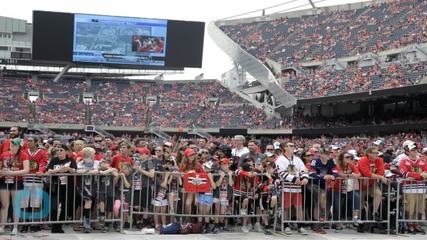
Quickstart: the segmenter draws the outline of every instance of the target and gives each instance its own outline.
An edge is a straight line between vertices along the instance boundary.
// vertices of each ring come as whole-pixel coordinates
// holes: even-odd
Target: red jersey
[[[132,164],[132,159],[128,156],[124,156],[120,154],[116,154],[111,158],[111,162],[110,166],[117,169],[119,173],[120,171],[121,173],[122,164],[123,162],[127,162],[131,164]]]
[[[3,170],[14,171],[18,171],[23,169],[23,163],[24,161],[29,159],[27,153],[25,152],[21,152],[19,160],[17,154],[12,154],[8,151],[3,153],[0,156],[0,163],[2,163],[2,168]],[[21,181],[23,180],[23,176],[15,176],[11,177],[7,176],[2,177],[2,178],[5,182],[6,183],[14,183],[17,181]]]
[[[42,173],[46,172],[47,163],[46,152],[46,151],[41,149],[37,149],[35,152],[31,152],[29,148],[26,153],[27,153],[29,161],[30,171],[29,169],[29,174],[33,174],[37,172],[42,172]],[[42,183],[42,178],[40,177],[30,176],[26,176],[25,179],[26,182],[31,182]]]
[[[406,180],[402,181],[402,189],[404,193],[425,193],[426,186],[420,174],[423,172],[427,172],[427,162],[421,158],[417,157],[417,158],[414,162],[408,158],[404,158],[399,166],[400,171],[404,179],[410,178],[414,180]]]
[[[338,174],[349,174],[353,173],[358,174],[360,173],[358,169],[354,164],[350,163],[348,165],[341,167],[337,165]],[[334,181],[333,187],[334,187],[333,191],[336,192],[347,192],[347,179],[339,178]],[[359,190],[357,189],[352,189],[355,190]]]
[[[238,169],[235,171],[236,179],[234,186],[233,192],[235,196],[250,195],[248,196],[253,195],[254,191],[254,187],[258,184],[258,178],[257,176],[249,177],[249,172],[242,170]]]
[[[360,172],[362,177],[372,178],[372,174],[375,174],[383,176],[385,172],[384,163],[382,159],[378,157],[376,160],[372,161],[369,160],[367,156],[363,156],[359,161],[358,164],[358,168]],[[370,186],[376,183],[376,180],[372,179],[373,180],[361,180],[361,190],[366,190],[368,186]]]
[[[8,152],[10,148],[10,143],[11,139],[7,139],[1,144],[0,153],[1,154],[5,152]],[[25,140],[23,140],[23,143],[22,152],[26,152],[28,148],[27,145],[27,141]]]

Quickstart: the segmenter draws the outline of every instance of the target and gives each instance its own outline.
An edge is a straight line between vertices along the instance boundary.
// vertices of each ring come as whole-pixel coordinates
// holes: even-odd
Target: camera
[[[170,167],[169,170],[170,172],[174,172],[178,171],[178,168],[174,166],[172,167]]]

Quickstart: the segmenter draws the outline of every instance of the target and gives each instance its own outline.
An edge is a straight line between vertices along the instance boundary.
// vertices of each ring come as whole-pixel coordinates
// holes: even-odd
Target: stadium
[[[270,8],[261,9],[261,15],[248,17],[244,14],[207,23],[199,22],[40,11],[33,11],[33,22],[0,16],[0,139],[12,147],[14,139],[12,129],[32,139],[48,150],[55,140],[71,146],[81,140],[98,151],[96,138],[102,138],[102,153],[133,156],[151,154],[153,158],[165,160],[156,151],[180,154],[181,147],[194,145],[181,154],[191,156],[208,150],[209,158],[199,160],[212,165],[217,152],[230,153],[216,158],[227,159],[238,175],[242,169],[243,154],[237,154],[238,141],[255,144],[259,153],[267,153],[269,146],[286,154],[286,148],[295,147],[291,154],[302,158],[310,176],[315,176],[304,156],[327,154],[335,162],[339,157],[343,160],[351,149],[353,159],[379,153],[383,162],[390,165],[397,156],[417,149],[417,159],[427,157],[426,115],[427,103],[427,2],[420,0],[377,0],[317,8],[315,1],[309,0],[302,4],[310,9],[266,13]],[[184,68],[202,68],[203,40],[208,36],[233,61],[233,66],[218,79],[204,79],[203,74],[187,80],[165,80],[165,75],[184,74]],[[385,221],[391,209],[372,210],[373,217],[356,213],[343,222],[357,226],[368,223],[368,229],[356,228],[358,232],[379,230],[383,233],[426,233],[416,224],[425,222],[425,208],[420,213],[423,219],[403,217],[405,228],[388,219],[388,228],[375,223]],[[319,221],[334,224],[336,233],[343,229],[332,214],[320,216],[326,209],[319,204],[316,210],[310,209],[307,221],[314,226],[312,230],[317,233],[327,233],[316,227]],[[282,222],[280,232],[288,234],[292,229],[306,236],[298,211]],[[157,233],[169,212],[155,205],[154,227]],[[391,187],[380,185],[367,195],[376,200]],[[186,200],[177,216],[187,217],[191,212]],[[131,210],[131,226],[133,213],[145,215],[148,203],[140,204],[140,209]],[[369,186],[372,176],[361,171],[365,183]],[[243,219],[241,231],[247,234],[251,229]],[[385,169],[375,180],[385,183]],[[70,220],[63,223],[80,223],[80,219],[68,216]],[[280,169],[280,154],[276,153],[275,166]],[[253,167],[262,165],[258,152]],[[126,141],[129,153],[119,153]],[[322,196],[304,188],[314,199]],[[70,152],[75,158],[83,146]],[[241,217],[249,213],[240,211],[231,213]],[[253,218],[268,216],[254,211]],[[111,163],[121,174],[122,162],[116,166]],[[61,232],[54,222],[52,232]],[[212,219],[221,213],[211,210]],[[105,139],[113,140],[112,145],[105,145]],[[425,196],[420,204],[417,199],[415,205],[425,205]],[[209,213],[190,215],[202,218]],[[127,227],[121,222],[118,230]],[[9,150],[2,144],[3,153]],[[135,158],[128,163],[135,165]]]

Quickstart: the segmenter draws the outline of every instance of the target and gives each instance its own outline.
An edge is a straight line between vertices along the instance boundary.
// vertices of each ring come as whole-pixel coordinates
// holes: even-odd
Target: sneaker
[[[302,235],[308,235],[308,232],[302,227],[298,229],[298,233],[300,233]]]
[[[102,226],[102,230],[101,228],[102,233],[107,233],[109,229],[108,226],[104,226],[106,225]]]
[[[27,233],[28,231],[28,226],[22,226],[21,231],[20,229],[20,233]]]
[[[90,233],[91,229],[92,228],[84,228],[83,231],[83,233]]]
[[[18,229],[17,228],[13,228],[12,233],[11,231],[11,235],[17,235],[18,231]]]
[[[356,215],[353,219],[355,225],[358,226],[359,224],[363,224],[363,223]]]
[[[378,212],[375,212],[374,215],[374,220],[378,222],[384,221],[383,220],[380,216]]]
[[[336,227],[335,231],[333,232],[337,233],[341,233],[342,230],[344,230],[340,227]]]
[[[227,232],[232,232],[235,231],[227,226],[224,226],[222,230],[222,231]]]
[[[249,223],[247,224],[247,228],[250,232],[251,231],[253,227],[251,223]]]
[[[245,209],[241,209],[240,211],[240,215],[244,216],[247,215],[247,210]]]
[[[209,225],[206,225],[205,230],[204,228],[204,233],[208,233],[206,234],[211,233],[211,229]]]
[[[248,230],[247,226],[242,226],[241,229],[243,233],[249,233],[249,228]]]
[[[219,228],[216,226],[215,226],[211,229],[211,233],[214,234],[218,234],[219,232]]]
[[[30,227],[30,232],[33,233],[40,231],[41,231],[41,227],[38,225],[34,225]]]
[[[265,235],[273,235],[273,234],[270,229],[265,229],[264,232]]]
[[[4,227],[0,227],[0,235],[5,233]]]
[[[425,234],[425,230],[421,228],[417,227],[413,229],[415,230],[414,231],[415,233],[424,235]]]
[[[256,222],[258,223],[255,223],[254,227],[255,231],[260,232],[260,233],[263,232],[263,229],[260,223]]]
[[[292,233],[291,229],[288,227],[286,227],[284,232],[289,235],[293,234]]]
[[[169,211],[169,215],[174,216],[175,214],[175,213],[174,209],[170,209]]]

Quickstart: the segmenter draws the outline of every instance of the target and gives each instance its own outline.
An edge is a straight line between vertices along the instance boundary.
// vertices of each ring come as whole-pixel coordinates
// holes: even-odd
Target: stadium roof
[[[385,2],[389,0],[287,0],[289,1],[280,2],[273,5],[266,5],[265,7],[258,9],[254,9],[253,11],[245,12],[240,14],[227,17],[219,20],[227,20],[243,18],[252,17],[271,15],[282,13],[297,11],[304,10],[308,10],[316,8],[316,9],[329,6],[342,5],[356,3],[374,2],[373,3]]]

